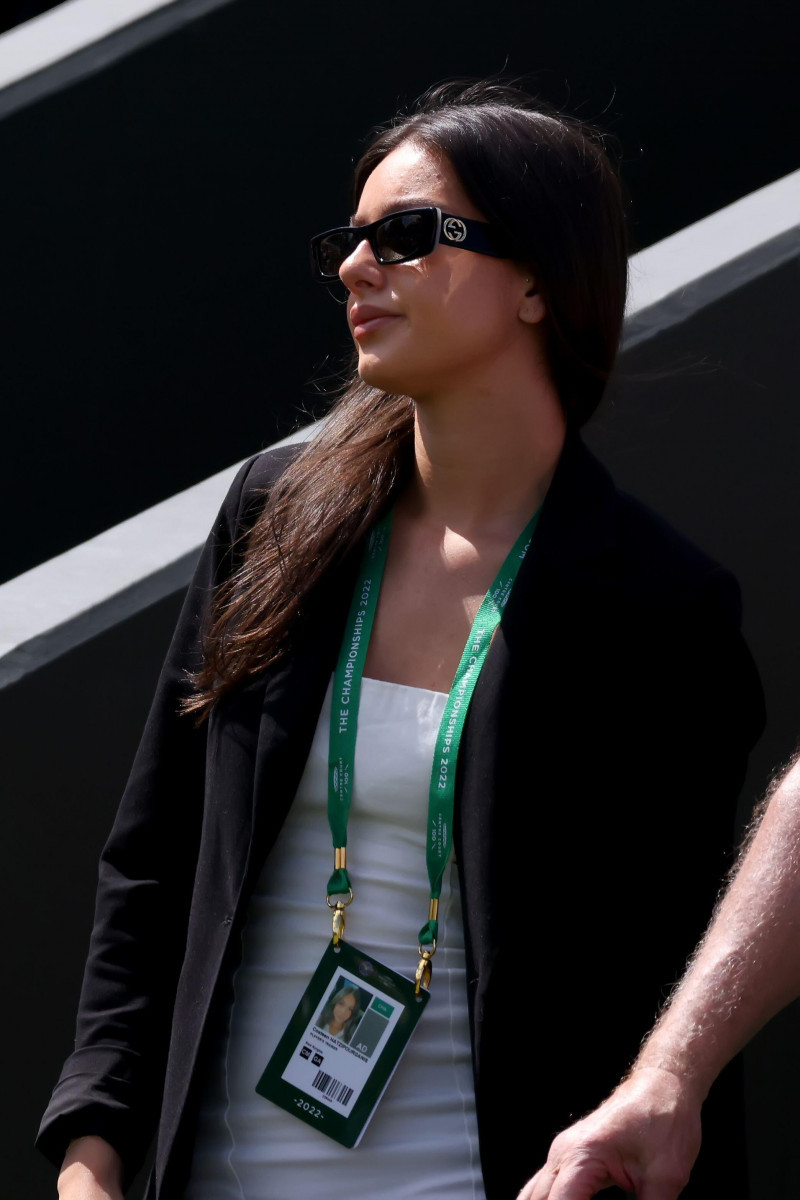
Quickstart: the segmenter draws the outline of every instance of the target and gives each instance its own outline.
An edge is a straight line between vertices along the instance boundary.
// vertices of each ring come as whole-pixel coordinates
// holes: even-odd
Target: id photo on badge
[[[328,996],[316,1022],[318,1028],[348,1045],[371,1001],[373,994],[341,974]]]

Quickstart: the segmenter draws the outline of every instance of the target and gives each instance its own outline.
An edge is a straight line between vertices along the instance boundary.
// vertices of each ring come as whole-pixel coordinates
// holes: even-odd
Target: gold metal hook
[[[341,903],[335,907],[333,914],[332,928],[333,934],[333,943],[336,947],[344,937],[345,927],[345,905]]]
[[[333,903],[329,893],[326,897],[326,904],[333,912],[332,926],[333,934],[333,943],[336,947],[344,937],[345,925],[345,910],[353,902],[353,890],[350,888],[346,899],[339,898]]]
[[[429,991],[432,974],[432,965],[431,961],[436,948],[434,941],[433,948],[424,948],[420,946],[420,951],[421,957],[416,970],[415,977],[415,994],[419,996],[421,987]]]

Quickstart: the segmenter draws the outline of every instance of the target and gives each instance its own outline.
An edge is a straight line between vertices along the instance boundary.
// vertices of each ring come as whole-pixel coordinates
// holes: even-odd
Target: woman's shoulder
[[[631,494],[615,489],[613,505],[614,517],[614,544],[606,568],[613,591],[621,599],[620,610],[627,612],[634,623],[658,622],[662,631],[670,629],[675,637],[687,629],[714,631],[714,636],[738,635],[742,620],[742,597],[740,584],[734,572],[660,514]]]
[[[607,468],[579,438],[573,438],[567,447],[555,481],[553,517],[549,539],[556,554],[579,558],[586,556],[598,558],[598,568],[621,588],[630,589],[645,599],[648,595],[662,602],[679,601],[711,580],[733,595],[737,590],[735,579],[713,556],[646,503],[618,487]]]
[[[297,457],[303,447],[303,442],[276,446],[256,453],[242,463],[230,485],[223,504],[222,513],[233,537],[239,536],[251,526],[261,510],[272,486]]]
[[[636,575],[641,587],[649,587],[663,599],[686,597],[709,585],[725,594],[738,606],[738,584],[732,572],[663,516],[635,497],[623,491],[616,491],[616,541],[621,558],[631,573]]]
[[[241,499],[245,502],[258,497],[271,487],[283,473],[296,459],[305,443],[282,444],[259,452],[246,461],[240,470],[241,478]]]

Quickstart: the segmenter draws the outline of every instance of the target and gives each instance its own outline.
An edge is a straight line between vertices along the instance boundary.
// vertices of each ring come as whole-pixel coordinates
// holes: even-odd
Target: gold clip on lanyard
[[[333,910],[333,945],[337,946],[344,936],[345,928],[345,910],[353,901],[353,889],[349,886],[346,899],[342,899],[342,893],[339,893],[339,898],[333,903],[330,891],[326,896],[326,902],[329,908]],[[346,872],[346,847],[334,847],[334,872]]]
[[[477,612],[448,696],[437,736],[429,792],[426,862],[430,886],[429,918],[419,932],[419,961],[415,975],[415,992],[431,987],[432,960],[437,948],[439,898],[444,873],[451,852],[455,798],[456,765],[467,711],[494,633],[532,539],[539,516],[538,510],[513,546]],[[328,815],[334,849],[334,871],[329,880],[326,900],[333,913],[333,942],[336,947],[345,934],[345,910],[354,898],[346,863],[347,826],[352,795],[358,713],[364,665],[389,546],[392,515],[390,511],[372,530],[361,564],[334,675],[330,728],[328,788]]]
[[[421,987],[429,990],[432,974],[432,959],[436,952],[437,944],[435,936],[429,946],[424,946],[420,943],[418,947],[420,958],[415,975],[415,993],[419,994]],[[429,906],[429,913],[428,917],[429,923],[435,922],[438,930],[438,918],[439,898],[431,898]]]

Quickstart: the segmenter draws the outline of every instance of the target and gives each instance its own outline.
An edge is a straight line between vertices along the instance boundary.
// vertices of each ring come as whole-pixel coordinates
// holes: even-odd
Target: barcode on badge
[[[348,1105],[353,1094],[353,1088],[333,1078],[328,1073],[319,1070],[314,1078],[312,1086],[323,1093],[326,1097],[340,1104],[344,1107]]]

